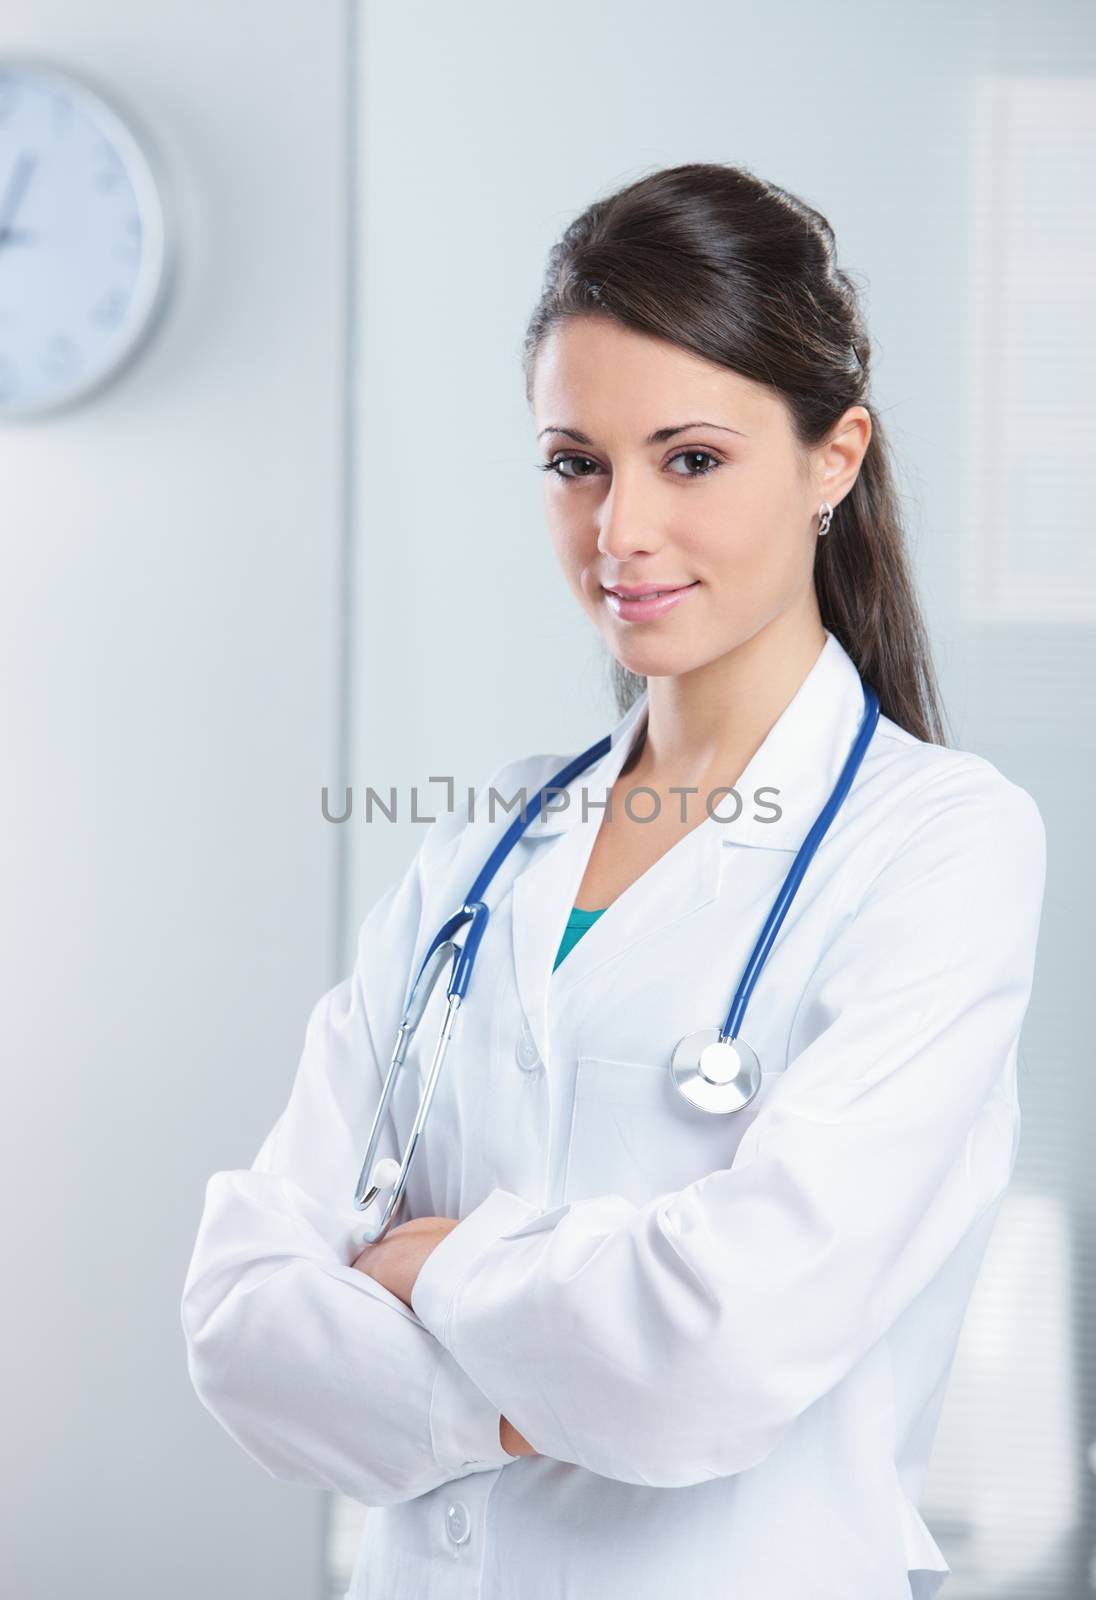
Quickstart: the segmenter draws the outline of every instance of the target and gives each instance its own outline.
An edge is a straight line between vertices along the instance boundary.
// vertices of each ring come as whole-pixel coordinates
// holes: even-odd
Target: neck
[[[649,678],[646,733],[633,760],[624,768],[635,781],[662,791],[671,785],[735,784],[817,660],[827,638],[816,607],[812,613],[784,612],[726,654],[688,673]]]

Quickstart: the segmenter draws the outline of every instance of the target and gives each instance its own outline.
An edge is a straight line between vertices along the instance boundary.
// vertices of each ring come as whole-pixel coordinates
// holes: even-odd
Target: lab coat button
[[[527,1023],[519,1035],[515,1049],[515,1056],[518,1064],[524,1071],[535,1071],[541,1064],[535,1040]]]
[[[471,1530],[469,1513],[463,1502],[455,1501],[448,1505],[446,1511],[446,1528],[448,1536],[453,1543],[459,1545],[467,1541]]]

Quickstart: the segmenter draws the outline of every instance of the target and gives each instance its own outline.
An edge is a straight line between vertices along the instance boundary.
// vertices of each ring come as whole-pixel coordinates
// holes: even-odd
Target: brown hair
[[[764,385],[784,399],[798,443],[805,451],[818,445],[850,405],[863,404],[872,418],[872,435],[856,481],[834,510],[829,534],[818,538],[813,576],[822,619],[878,694],[882,713],[922,740],[945,744],[943,716],[925,629],[909,568],[889,449],[880,421],[868,400],[870,348],[853,282],[835,263],[835,234],[825,217],[795,196],[739,167],[715,163],[693,163],[659,170],[592,204],[573,221],[550,251],[542,293],[527,327],[523,349],[526,395],[531,403],[535,357],[544,338],[564,317],[600,314],[647,335],[657,336]],[[614,691],[621,714],[633,703],[646,682],[613,660]]]

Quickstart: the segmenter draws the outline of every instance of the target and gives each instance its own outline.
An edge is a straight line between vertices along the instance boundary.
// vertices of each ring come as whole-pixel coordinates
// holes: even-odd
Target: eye
[[[674,474],[686,477],[702,477],[707,475],[722,463],[709,452],[696,448],[683,451],[671,458],[672,461],[690,461],[695,462],[698,458],[712,462],[711,466],[705,467],[698,471],[690,471]]]
[[[584,477],[594,475],[588,472],[574,473],[561,471],[563,465],[574,461],[582,462],[590,466],[597,467],[589,458],[574,454],[556,456],[550,462],[537,464],[540,470],[554,473],[560,477],[570,479],[577,477]]]
[[[601,469],[591,458],[575,453],[557,455],[549,462],[536,464],[539,471],[555,473],[558,477],[568,480],[593,476]],[[673,462],[709,463],[696,470],[675,471],[671,475],[696,478],[707,476],[723,464],[718,458],[706,450],[697,448],[680,451],[669,459]],[[579,463],[592,470],[570,471],[563,469],[573,463]]]

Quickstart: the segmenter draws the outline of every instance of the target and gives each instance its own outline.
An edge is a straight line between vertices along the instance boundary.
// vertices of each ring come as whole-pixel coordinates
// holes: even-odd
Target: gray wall
[[[41,55],[94,78],[141,122],[158,148],[178,213],[181,255],[174,298],[150,347],[117,385],[73,412],[0,432],[2,731],[0,953],[4,993],[4,1312],[3,1593],[23,1597],[312,1596],[319,1584],[325,1497],[275,1482],[247,1459],[199,1405],[188,1383],[177,1302],[209,1172],[249,1162],[290,1084],[311,1003],[335,979],[336,840],[317,815],[319,785],[338,781],[340,592],[343,537],[347,61],[343,7],[295,0],[109,0],[7,0],[0,18],[0,51]]]

